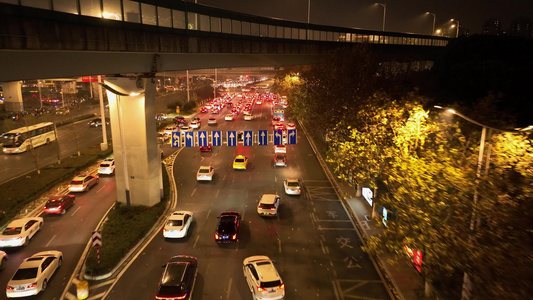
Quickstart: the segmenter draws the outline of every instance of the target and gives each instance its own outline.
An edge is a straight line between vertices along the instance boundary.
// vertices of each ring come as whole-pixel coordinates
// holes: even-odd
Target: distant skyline
[[[502,30],[507,31],[512,20],[520,16],[525,16],[533,19],[533,0],[449,0],[445,1],[423,0],[391,0],[378,2],[387,4],[385,31],[417,33],[432,34],[433,16],[424,13],[428,11],[436,15],[436,28],[453,18],[459,21],[461,30],[466,29],[472,34],[481,33],[483,24],[491,18],[495,18],[501,21]],[[333,0],[310,0],[311,6],[311,23],[326,25],[376,30],[382,30],[383,6],[373,4],[377,1]],[[278,18],[300,22],[307,22],[307,14],[308,0],[196,0],[200,4],[255,15]]]

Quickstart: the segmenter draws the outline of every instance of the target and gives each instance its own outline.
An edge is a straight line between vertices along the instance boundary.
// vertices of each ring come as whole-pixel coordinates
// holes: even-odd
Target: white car
[[[273,194],[264,194],[261,198],[257,207],[257,211],[259,215],[264,216],[277,216],[280,199],[279,195]]]
[[[244,116],[244,120],[245,120],[249,121],[254,119],[254,118],[252,114],[249,114]]]
[[[190,211],[173,211],[169,217],[163,229],[163,236],[166,238],[182,238],[186,236],[191,225],[193,220],[193,213]]]
[[[286,194],[291,195],[300,195],[301,193],[301,189],[302,187],[300,179],[290,179],[288,178],[284,180],[284,189]]]
[[[268,256],[251,256],[243,260],[243,273],[254,299],[267,300],[272,300],[283,299],[285,296],[285,287],[283,282],[272,261]]]
[[[70,192],[84,192],[88,191],[91,187],[99,183],[99,177],[96,175],[79,175],[74,178],[68,186]]]
[[[274,146],[274,152],[277,153],[286,153],[286,146],[282,144],[283,145],[278,145]]]
[[[168,135],[172,135],[173,132],[178,130],[178,127],[174,125],[172,125],[165,127],[165,128],[163,132]]]
[[[229,114],[225,116],[225,120],[228,121],[233,121],[233,117],[234,118],[232,114]]]
[[[26,245],[33,236],[41,229],[43,222],[43,217],[30,217],[28,218],[23,218],[14,220],[9,223],[4,230],[0,236],[0,247],[17,247],[21,246]]]
[[[200,128],[200,124],[202,124],[196,121],[191,121],[193,122],[189,123],[189,127],[193,129],[197,129]]]
[[[7,264],[7,258],[8,260],[6,252],[0,250],[0,271],[4,270]]]
[[[11,279],[7,284],[6,291],[7,298],[15,298],[36,295],[40,292],[45,290],[51,277],[62,264],[62,252],[54,250],[37,253],[25,259],[21,264]]]
[[[115,163],[114,159],[106,159],[99,165],[98,172],[100,174],[110,175],[114,174],[115,170]]]
[[[215,171],[213,167],[211,166],[200,166],[199,170],[197,172],[197,181],[212,181],[214,174]]]
[[[217,118],[213,117],[210,117],[208,120],[208,125],[216,125],[217,123]]]

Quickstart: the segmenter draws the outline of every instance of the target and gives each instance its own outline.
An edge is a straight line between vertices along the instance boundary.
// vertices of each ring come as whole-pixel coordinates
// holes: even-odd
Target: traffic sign
[[[228,146],[237,146],[237,136],[236,131],[228,131],[227,134],[227,142]]]
[[[275,130],[274,133],[274,145],[282,145],[283,143],[283,134],[282,130]]]
[[[221,131],[212,131],[212,142],[213,146],[221,146],[222,144],[222,138]]]
[[[176,131],[172,133],[172,147],[181,147],[181,135],[179,131]]]
[[[101,231],[94,231],[93,230],[91,239],[92,243],[92,247],[97,249],[101,247],[102,245],[102,238]]]
[[[258,144],[262,146],[266,146],[268,143],[268,135],[267,130],[259,130],[259,134],[258,135],[259,139]]]
[[[208,142],[208,136],[206,131],[199,131],[198,134],[198,145],[201,146],[207,146]]]
[[[244,138],[243,136],[244,142],[244,146],[253,146],[253,132],[251,131],[244,131]]]
[[[288,138],[287,143],[290,144],[296,144],[296,138],[297,136],[296,129],[291,129],[289,130],[288,131]]]
[[[194,132],[187,131],[186,133],[185,131],[185,146],[188,147],[193,147],[195,146],[194,139]]]

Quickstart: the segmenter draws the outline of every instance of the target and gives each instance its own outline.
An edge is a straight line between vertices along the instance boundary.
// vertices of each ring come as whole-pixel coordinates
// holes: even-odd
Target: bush
[[[97,262],[96,249],[91,248],[86,261],[86,274],[94,276],[106,274],[114,269],[126,255],[150,230],[165,210],[167,201],[170,195],[169,179],[163,165],[163,179],[164,193],[163,200],[152,207],[140,206],[133,206],[129,209],[123,204],[117,202],[114,207],[107,216],[106,222],[103,224],[102,233],[102,247],[100,253],[100,263]]]

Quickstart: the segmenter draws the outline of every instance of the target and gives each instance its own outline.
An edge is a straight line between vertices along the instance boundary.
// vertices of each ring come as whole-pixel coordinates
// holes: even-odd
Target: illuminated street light
[[[432,35],[433,37],[435,34],[435,29],[436,15],[435,13],[427,12],[425,13],[428,14],[429,14],[433,16],[433,20]]]
[[[383,18],[382,27],[382,31],[385,31],[385,27],[386,13],[386,3],[374,3],[378,5],[379,5],[383,7]]]
[[[458,38],[459,31],[460,27],[459,21],[454,19],[452,19],[449,21],[455,22],[457,23],[456,28],[456,38]]]

